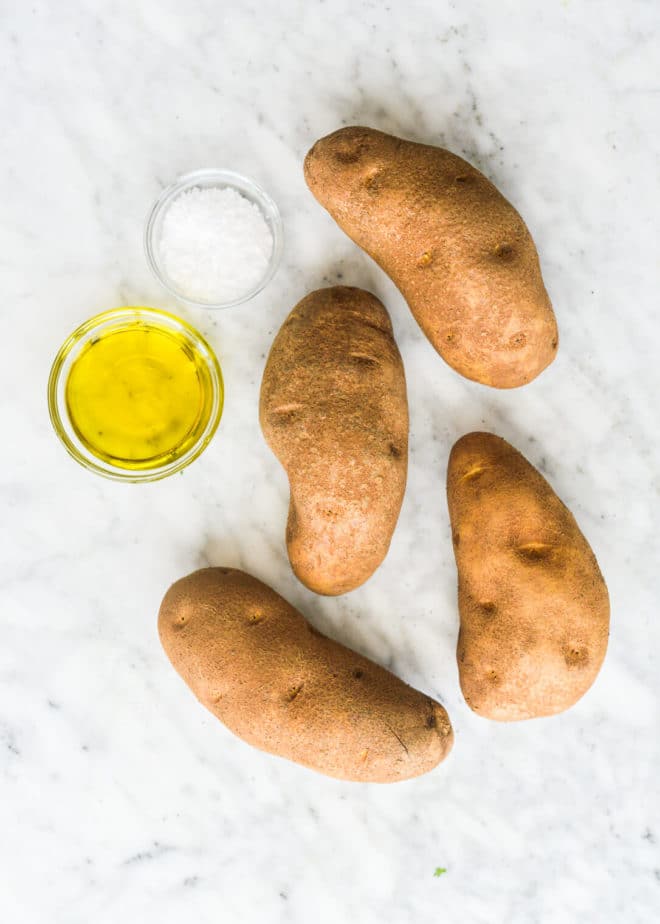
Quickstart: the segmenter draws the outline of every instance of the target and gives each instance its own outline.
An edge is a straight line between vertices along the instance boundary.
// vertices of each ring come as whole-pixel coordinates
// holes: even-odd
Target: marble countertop
[[[0,916],[13,924],[172,924],[182,922],[421,924],[647,924],[660,919],[658,504],[660,491],[658,215],[660,211],[660,10],[654,2],[359,2],[344,0],[97,2],[4,4],[1,35],[0,276],[4,330],[0,368],[3,458],[0,480],[0,780]],[[313,140],[343,124],[360,123],[449,147],[485,171],[521,210],[536,240],[561,330],[561,352],[552,367],[528,388],[503,394],[463,380],[438,359],[387,277],[341,233],[304,187],[301,159]],[[339,783],[248,748],[198,705],[168,664],[155,633],[158,604],[169,582],[206,563],[238,565],[274,585],[323,630],[380,662],[445,703],[456,730],[456,746],[448,762],[419,780],[383,787]],[[259,433],[256,404],[265,354],[283,317],[308,290],[338,281],[369,287],[388,305],[407,370],[411,415],[410,477],[400,522],[385,564],[364,587],[340,599],[322,599],[303,589],[289,570],[282,538],[288,497],[285,476]],[[610,654],[594,687],[574,709],[552,719],[503,726],[480,719],[463,702],[457,683],[455,575],[443,487],[448,452],[455,438],[476,427],[493,430],[513,442],[543,471],[575,514],[598,556],[612,595]],[[149,304],[175,310],[206,332],[221,358],[226,381],[226,411],[214,443],[186,472],[151,486],[125,486],[88,474],[67,457],[51,430],[44,397],[50,361],[65,336],[86,317],[119,304]],[[161,188],[182,172],[213,164],[236,169],[261,181],[281,206],[286,236],[284,262],[274,281],[250,305],[216,314],[177,307],[148,273],[141,242],[145,214]]]

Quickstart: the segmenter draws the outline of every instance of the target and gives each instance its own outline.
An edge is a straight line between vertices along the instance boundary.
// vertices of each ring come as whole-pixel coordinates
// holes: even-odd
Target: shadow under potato
[[[444,113],[440,110],[430,125],[421,108],[409,100],[405,106],[400,102],[396,105],[390,102],[386,104],[377,98],[363,95],[353,105],[343,107],[336,129],[348,126],[366,126],[414,142],[444,148],[464,158],[486,175],[495,185],[505,187],[509,186],[510,174],[506,169],[502,153],[505,146],[492,130],[487,127],[474,93],[467,91],[459,105],[453,104],[451,112]],[[318,138],[310,141],[310,147]]]
[[[227,567],[245,571],[269,586],[300,611],[319,632],[396,673],[400,652],[394,640],[398,633],[396,621],[387,620],[383,626],[376,617],[381,608],[377,605],[370,605],[368,588],[333,597],[320,596],[309,590],[295,577],[288,560],[282,531],[273,541],[269,541],[271,560],[266,566],[261,556],[230,537],[210,537],[200,550],[195,563],[195,570],[211,567]],[[411,652],[407,651],[404,661],[411,661]],[[420,673],[416,666],[413,672]],[[398,605],[393,601],[393,608]]]
[[[370,257],[347,239],[346,254],[326,262],[319,261],[315,264],[305,268],[304,276],[305,290],[299,292],[289,307],[289,313],[300,300],[314,290],[334,286],[346,286],[364,289],[380,298],[380,292],[387,283],[387,278]]]

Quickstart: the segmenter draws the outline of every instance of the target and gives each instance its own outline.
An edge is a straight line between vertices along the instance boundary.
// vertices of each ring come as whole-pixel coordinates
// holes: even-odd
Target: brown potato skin
[[[290,482],[290,503],[286,535],[287,550],[294,573],[308,588],[320,594],[337,595],[354,589],[368,579],[382,562],[388,550],[404,496],[407,474],[408,440],[408,413],[405,374],[387,310],[375,296],[358,288],[339,286],[316,290],[301,300],[290,313],[273,342],[263,375],[260,398],[260,424],[266,440],[286,471]]]
[[[453,743],[453,731],[444,707],[376,664],[317,632],[294,607],[269,587],[243,571],[218,567],[200,570],[176,582],[166,594],[160,608],[158,625],[161,642],[172,664],[203,705],[240,738],[259,749],[296,762],[331,777],[350,781],[387,783],[402,780],[428,772],[447,756]]]
[[[540,473],[508,442],[490,433],[470,433],[455,443],[448,463],[447,494],[457,568],[460,621],[457,655],[461,687],[468,705],[481,716],[502,721],[520,720],[556,714],[566,710],[584,695],[596,678],[606,652],[609,628],[609,595],[596,559],[574,518]]]
[[[351,239],[366,251],[395,282],[428,339],[447,363],[466,378],[498,388],[511,388],[527,384],[551,363],[557,353],[558,335],[554,313],[543,282],[537,252],[530,234],[518,212],[480,172],[463,159],[443,149],[406,141],[369,128],[352,126],[341,129],[317,141],[305,158],[304,172],[309,189]]]

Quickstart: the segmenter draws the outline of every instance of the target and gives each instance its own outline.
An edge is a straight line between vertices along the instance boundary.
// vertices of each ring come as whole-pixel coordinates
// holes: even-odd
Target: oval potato
[[[265,438],[287,473],[290,485],[290,503],[286,535],[287,551],[294,572],[307,587],[320,594],[338,595],[358,587],[372,575],[386,555],[396,525],[406,486],[408,446],[408,411],[404,369],[386,309],[376,297],[358,288],[339,286],[313,291],[294,307],[275,338],[264,370],[260,399],[260,422]]]
[[[240,738],[258,748],[338,779],[366,782],[395,782],[428,772],[446,757],[453,743],[453,730],[443,706],[412,688],[385,669],[317,632],[296,609],[269,587],[242,571],[226,568],[207,568],[182,578],[169,589],[160,608],[158,624],[161,641],[171,663],[203,705]]]
[[[441,148],[410,142],[369,128],[345,127],[317,141],[306,157],[304,168],[308,187],[347,235],[373,258],[397,285],[426,336],[448,364],[468,379],[499,388],[517,387],[532,380],[555,359],[558,339],[555,317],[542,278],[537,251],[529,232],[518,212],[478,170],[461,158]]]
[[[570,707],[592,686],[605,656],[609,629],[609,601],[607,589],[595,557],[574,518],[540,473],[508,442],[490,433],[469,433],[454,445],[448,462],[447,491],[457,569],[460,622],[457,655],[461,687],[468,705],[481,716],[506,721],[553,715]]]

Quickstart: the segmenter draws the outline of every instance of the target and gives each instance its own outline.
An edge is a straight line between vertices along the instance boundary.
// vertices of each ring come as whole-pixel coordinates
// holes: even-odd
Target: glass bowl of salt
[[[170,293],[188,305],[210,309],[226,308],[248,301],[264,288],[276,272],[282,252],[282,226],[278,208],[269,195],[250,179],[232,171],[221,169],[201,169],[181,177],[161,193],[150,212],[145,229],[145,248],[147,260],[155,276]]]

